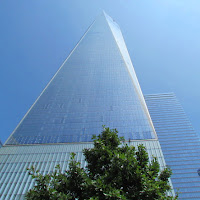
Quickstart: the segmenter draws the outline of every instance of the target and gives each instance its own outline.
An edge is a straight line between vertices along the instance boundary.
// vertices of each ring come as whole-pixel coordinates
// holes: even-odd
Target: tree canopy
[[[32,167],[28,169],[29,173],[35,181],[35,186],[27,192],[26,199],[30,200],[39,200],[43,199],[50,200],[60,200],[69,199],[73,200],[77,199],[84,200],[88,199],[93,200],[118,200],[116,199],[125,200],[152,200],[156,199],[163,200],[173,200],[178,198],[168,195],[171,188],[168,181],[172,173],[168,167],[161,171],[159,164],[155,156],[149,163],[149,158],[145,148],[142,144],[137,147],[130,146],[125,142],[123,138],[119,137],[116,129],[111,129],[104,127],[101,134],[97,136],[93,136],[94,147],[90,149],[84,149],[83,153],[85,157],[87,164],[86,168],[82,168],[79,162],[75,161],[76,154],[72,153],[69,169],[62,173],[58,164],[54,172],[44,175],[41,174]]]

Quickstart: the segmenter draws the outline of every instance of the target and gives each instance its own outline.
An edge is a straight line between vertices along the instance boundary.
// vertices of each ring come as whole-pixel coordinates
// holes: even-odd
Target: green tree
[[[38,172],[40,171],[35,171],[34,167],[28,169],[30,174],[35,181],[35,186],[27,192],[26,199],[37,200],[45,199],[50,200],[60,200],[69,199],[73,200],[78,199],[82,200],[86,199],[95,200],[115,200],[119,199],[124,200],[152,200],[156,199],[163,200],[172,200],[178,198],[168,195],[171,188],[168,182],[172,172],[168,167],[161,171],[160,172],[160,167],[156,157],[150,162],[144,145],[139,145],[136,150],[135,146],[130,146],[125,143],[123,138],[118,137],[118,133],[116,129],[112,130],[104,127],[101,134],[93,137],[94,147],[90,149],[84,149],[83,153],[87,162],[87,168],[80,168],[80,163],[75,161],[75,156],[74,152],[71,157],[71,161],[69,165],[69,169],[62,174],[59,166],[57,166],[54,172],[49,174],[43,175]]]

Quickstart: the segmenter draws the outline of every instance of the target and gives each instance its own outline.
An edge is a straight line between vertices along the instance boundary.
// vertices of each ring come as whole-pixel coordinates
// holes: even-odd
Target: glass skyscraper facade
[[[189,127],[189,123],[183,116],[178,103],[174,103],[177,99],[172,95],[148,95],[144,98],[141,90],[131,61],[121,32],[119,26],[107,15],[104,13],[97,18],[89,28],[44,90],[29,110],[3,146],[0,150],[0,199],[24,199],[24,195],[28,189],[32,187],[34,183],[25,169],[34,165],[40,172],[45,173],[51,172],[57,164],[60,164],[63,172],[68,166],[69,158],[71,152],[77,153],[77,159],[84,168],[85,164],[84,157],[82,153],[83,148],[92,148],[91,135],[100,133],[104,124],[112,128],[117,128],[120,136],[124,136],[132,145],[145,144],[151,160],[152,156],[156,156],[162,168],[166,166],[165,159],[167,163],[174,171],[172,181],[175,188],[180,188],[181,196],[182,199],[190,199],[189,193],[198,198],[198,193],[189,183],[184,185],[183,181],[190,177],[191,182],[195,176],[196,183],[198,186],[198,176],[196,165],[192,164],[193,160],[188,157],[183,157],[194,168],[179,168],[182,164],[181,155],[185,149],[177,149],[183,142],[188,140],[190,134],[196,135]],[[198,142],[194,151],[185,152],[184,154],[197,153],[200,146]],[[179,167],[173,163],[179,155]],[[173,115],[176,115],[177,123],[170,123],[174,120]],[[186,178],[179,181],[181,175]],[[180,135],[186,139],[179,140]],[[186,126],[181,126],[184,122]],[[195,141],[199,141],[197,136]],[[171,153],[175,150],[175,154]]]
[[[179,191],[179,199],[200,199],[200,175],[199,177],[200,160],[199,156],[200,150],[200,141],[198,136],[195,132],[182,107],[176,97],[172,92],[167,94],[146,95],[145,98],[155,129],[159,139],[166,163],[172,169],[173,173],[171,179],[174,187],[176,191]]]
[[[73,142],[90,142],[92,134],[98,134],[101,130],[102,124],[105,124],[111,128],[117,128],[120,134],[127,139],[155,139],[156,135],[133,67],[120,30],[118,26],[108,15],[98,17],[85,34],[37,100],[5,144],[7,145],[24,144],[60,143]]]

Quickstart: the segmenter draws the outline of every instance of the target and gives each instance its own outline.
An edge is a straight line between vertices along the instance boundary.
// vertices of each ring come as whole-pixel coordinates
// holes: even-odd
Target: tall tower
[[[23,199],[25,192],[34,184],[27,173],[26,168],[33,165],[42,172],[47,173],[53,170],[56,165],[60,164],[64,172],[68,165],[68,160],[71,152],[75,152],[83,167],[85,163],[82,153],[82,149],[92,147],[91,136],[100,133],[103,125],[118,129],[120,136],[124,136],[126,140],[130,140],[132,145],[143,144],[146,146],[150,156],[157,156],[162,167],[165,166],[165,161],[142,93],[133,67],[122,35],[119,27],[107,14],[103,13],[91,25],[55,75],[15,129],[6,142],[4,146],[0,149],[1,171],[1,187],[0,189],[1,199]]]
[[[142,93],[119,26],[107,15],[103,13],[91,25],[60,68],[13,132],[0,150],[0,199],[23,199],[27,190],[34,185],[25,168],[33,165],[43,173],[47,173],[53,170],[56,165],[60,164],[63,171],[67,168],[71,151],[77,153],[77,159],[84,167],[85,163],[82,151],[83,149],[92,147],[91,136],[100,133],[104,124],[109,127],[118,129],[120,136],[124,136],[132,145],[145,144],[150,157],[156,156],[162,168],[166,166],[163,154],[148,110]]]
[[[127,139],[155,139],[156,135],[135,73],[119,27],[108,15],[104,14],[97,18],[84,35],[63,64],[17,127],[6,142],[6,145],[31,144],[85,142],[90,142],[92,134],[97,134],[101,132],[102,125],[105,124],[111,128],[117,128],[120,134]]]

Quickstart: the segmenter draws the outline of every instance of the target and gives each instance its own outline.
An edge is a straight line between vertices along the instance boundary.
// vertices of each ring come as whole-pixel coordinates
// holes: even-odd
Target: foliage
[[[118,200],[116,199],[125,200],[129,199],[138,200],[152,200],[156,199],[163,200],[168,200],[177,199],[177,197],[173,197],[168,195],[171,188],[168,183],[168,180],[172,172],[168,167],[161,171],[157,159],[155,158],[150,162],[145,148],[143,145],[139,145],[137,149],[133,146],[129,146],[125,143],[123,138],[118,137],[116,128],[112,130],[104,127],[104,128],[101,134],[97,136],[93,136],[94,146],[92,149],[84,149],[83,153],[87,162],[87,166],[85,169],[80,167],[80,163],[75,161],[75,153],[72,154],[68,170],[62,173],[59,166],[56,167],[55,171],[49,174],[43,175],[33,168],[29,169],[29,173],[36,182],[35,186],[27,192],[26,199],[37,200],[45,199],[50,200],[60,200],[69,199],[73,200],[78,199],[82,200],[86,199],[95,200]]]

